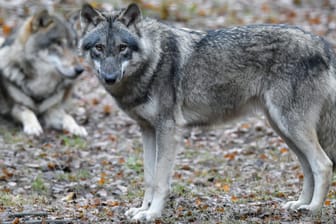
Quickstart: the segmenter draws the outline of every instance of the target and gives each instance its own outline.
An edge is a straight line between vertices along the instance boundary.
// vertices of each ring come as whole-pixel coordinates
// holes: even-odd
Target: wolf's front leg
[[[77,124],[73,117],[65,112],[62,108],[56,108],[58,107],[51,109],[44,114],[44,118],[47,125],[48,126],[58,130],[65,130],[71,133],[72,134],[83,137],[87,136],[87,132],[85,128]]]
[[[154,187],[153,185],[154,181],[155,170],[156,150],[156,139],[155,132],[154,128],[150,127],[142,127],[141,129],[143,145],[144,154],[144,171],[145,187],[145,191],[144,198],[142,204],[142,206],[138,208],[132,208],[128,210],[125,214],[127,217],[131,218],[136,215],[140,212],[147,210],[150,206],[153,197]]]
[[[140,211],[135,214],[132,219],[135,220],[141,220],[150,221],[161,216],[161,213],[164,207],[166,199],[169,193],[170,189],[170,181],[175,159],[176,153],[176,146],[174,137],[175,133],[175,125],[173,121],[166,121],[155,129],[156,133],[156,148],[154,170],[152,182],[147,185],[152,187],[147,188],[149,191],[148,195],[145,194],[145,198],[144,202],[146,202],[149,207],[147,210]],[[147,201],[146,197],[149,197],[151,194],[150,206]]]
[[[33,135],[38,136],[43,133],[42,127],[41,126],[34,112],[27,108],[27,107],[20,105],[15,105],[12,110],[11,113],[12,117],[21,123],[22,123],[24,132],[25,133],[29,135]]]

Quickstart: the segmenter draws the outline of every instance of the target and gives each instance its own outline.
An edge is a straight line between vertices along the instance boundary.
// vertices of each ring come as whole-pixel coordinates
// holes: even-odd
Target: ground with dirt
[[[123,213],[131,206],[140,206],[143,193],[143,168],[141,140],[138,126],[119,109],[111,98],[100,85],[92,72],[89,70],[78,79],[70,109],[78,121],[87,128],[89,135],[86,139],[71,136],[66,133],[46,130],[43,135],[37,138],[26,136],[21,132],[21,127],[1,117],[0,124],[0,223],[18,223],[23,220],[33,223],[38,219],[59,221],[57,223],[128,223]],[[323,211],[315,216],[301,212],[289,212],[281,209],[281,204],[288,200],[295,200],[299,195],[302,185],[303,176],[296,158],[286,145],[269,126],[261,115],[257,114],[253,117],[244,119],[213,130],[205,131],[195,128],[191,130],[183,129],[179,131],[180,141],[178,154],[173,178],[172,191],[162,217],[154,223],[336,223],[336,177],[335,175]],[[336,22],[335,1],[323,1],[319,2],[282,0],[275,3],[271,1],[177,1],[153,1],[141,2],[146,14],[167,20],[175,25],[203,29],[254,23],[286,23],[295,24],[305,29],[327,37],[336,46]],[[83,1],[35,1],[41,3],[23,6],[24,0],[17,0],[7,4],[0,0],[0,24],[2,28],[2,36],[7,35],[17,22],[44,4],[51,10],[77,9]],[[106,8],[111,8],[109,4],[97,0],[94,4]]]

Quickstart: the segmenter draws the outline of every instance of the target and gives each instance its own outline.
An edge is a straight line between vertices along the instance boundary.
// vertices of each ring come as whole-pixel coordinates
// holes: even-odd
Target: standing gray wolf
[[[283,207],[290,209],[304,209],[315,212],[320,210],[327,195],[336,161],[336,65],[335,54],[329,44],[322,38],[306,32],[298,28],[284,25],[253,25],[206,31],[199,31],[175,28],[149,18],[142,18],[139,7],[135,4],[130,4],[126,9],[105,14],[85,4],[81,12],[82,27],[86,31],[81,43],[81,48],[91,60],[101,82],[123,110],[139,124],[143,137],[145,193],[141,208],[132,208],[125,213],[133,220],[152,220],[160,216],[170,188],[170,182],[176,151],[174,136],[177,126],[210,126],[225,122],[256,108],[263,112],[271,125],[295,153],[300,161],[304,175],[303,190],[298,200],[287,202]]]
[[[72,116],[66,113],[63,108],[68,98],[75,79],[85,69],[79,64],[78,57],[71,51],[76,47],[77,41],[74,30],[59,17],[54,15],[49,14],[45,9],[28,18],[24,23],[16,32],[5,41],[0,49],[0,113],[4,115],[9,115],[23,125],[24,132],[30,135],[40,135],[43,131],[38,119],[38,115],[44,118],[46,125],[55,129],[66,130],[75,135],[84,136],[88,135],[85,128],[77,124]]]

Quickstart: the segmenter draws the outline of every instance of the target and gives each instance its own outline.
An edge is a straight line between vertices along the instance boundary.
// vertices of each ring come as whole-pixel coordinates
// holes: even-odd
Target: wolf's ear
[[[128,27],[129,26],[132,24],[134,24],[138,23],[141,19],[142,15],[141,16],[141,11],[138,5],[134,3],[133,3],[129,5],[119,17],[118,19]]]
[[[46,9],[44,9],[33,16],[31,24],[31,28],[33,32],[35,32],[39,30],[40,28],[44,28],[48,26],[53,22],[52,18]]]
[[[92,7],[92,6],[88,4],[84,4],[81,9],[80,14],[81,26],[82,30],[86,30],[88,26],[93,25],[93,26],[97,26],[100,22],[104,20],[104,18],[100,12]]]

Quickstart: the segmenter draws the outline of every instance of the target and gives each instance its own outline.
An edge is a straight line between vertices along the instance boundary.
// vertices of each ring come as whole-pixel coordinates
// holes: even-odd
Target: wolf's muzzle
[[[118,75],[117,73],[102,73],[101,76],[107,84],[113,84],[117,81]]]

